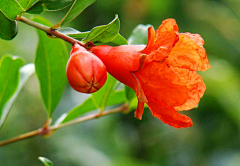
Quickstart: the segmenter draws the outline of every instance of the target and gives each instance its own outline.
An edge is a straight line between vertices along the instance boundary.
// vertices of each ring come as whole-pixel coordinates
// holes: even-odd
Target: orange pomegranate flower
[[[107,46],[96,46],[91,48],[91,51],[101,59],[105,65],[109,73],[121,82],[133,89],[136,93],[138,100],[138,105],[135,114],[136,118],[141,119],[144,109],[144,103],[147,103],[153,115],[171,126],[177,128],[186,127],[190,127],[193,123],[191,119],[185,115],[179,113],[176,111],[188,110],[197,106],[206,89],[202,79],[196,72],[200,70],[204,71],[210,68],[205,49],[203,47],[204,42],[200,35],[188,33],[178,33],[178,27],[174,19],[168,19],[163,21],[156,34],[152,26],[148,30],[148,40],[147,45],[124,45],[115,47]]]

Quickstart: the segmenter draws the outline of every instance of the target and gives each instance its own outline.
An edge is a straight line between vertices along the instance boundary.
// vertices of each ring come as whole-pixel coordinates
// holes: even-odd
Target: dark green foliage
[[[118,35],[120,28],[120,22],[118,16],[116,15],[115,19],[113,21],[106,25],[98,26],[93,28],[86,37],[81,41],[86,42],[92,41],[94,43],[106,43],[112,41]]]
[[[0,128],[3,123],[10,109],[7,105],[7,104],[16,91],[18,87],[20,74],[19,70],[22,65],[23,65],[23,61],[21,58],[17,57],[13,57],[9,55],[6,55],[2,57],[0,61]]]
[[[46,33],[42,32],[43,31],[38,30],[39,42],[36,55],[35,63],[36,73],[38,77],[41,89],[41,94],[49,116],[52,114],[61,98],[63,92],[65,88],[67,81],[65,71],[66,73],[66,67],[67,61],[69,56],[64,42],[62,40],[58,39],[52,39],[47,36]],[[38,17],[34,19],[34,20],[43,24],[49,25],[49,24],[45,19]]]
[[[24,10],[18,2],[19,1],[13,0],[1,0],[0,3],[0,11],[9,19],[13,21],[14,21],[17,15],[21,14]]]
[[[18,22],[14,21],[9,20],[0,10],[0,38],[6,40],[11,40],[17,35],[18,31],[17,23]]]

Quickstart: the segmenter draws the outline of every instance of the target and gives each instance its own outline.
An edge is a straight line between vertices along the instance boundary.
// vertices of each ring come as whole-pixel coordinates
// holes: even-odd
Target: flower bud
[[[67,72],[66,72],[69,84],[70,84],[73,89],[79,92],[86,93],[92,93],[97,91],[103,86],[106,81],[107,77],[107,73],[106,68],[102,61],[96,56],[85,49],[78,44],[74,44],[67,64]]]

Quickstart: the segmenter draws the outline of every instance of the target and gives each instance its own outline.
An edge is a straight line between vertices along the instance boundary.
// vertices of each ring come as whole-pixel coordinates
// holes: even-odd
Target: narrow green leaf
[[[111,41],[108,42],[114,43],[118,45],[127,45],[128,43],[126,39],[119,34],[117,34],[117,36]],[[67,35],[76,39],[82,39],[86,37],[89,33],[89,31],[85,32],[78,32],[77,34],[75,30],[75,33],[73,33],[67,34]]]
[[[13,21],[15,20],[16,16],[22,13],[23,11],[24,13],[24,10],[18,2],[19,1],[13,0],[0,0],[0,9],[4,14],[6,17]]]
[[[79,31],[70,27],[63,27],[58,30],[58,31],[62,33],[67,35],[76,39],[82,39],[86,37],[90,32],[91,31],[81,32]],[[118,45],[127,45],[128,43],[126,39],[118,33],[115,38],[111,41],[108,41],[114,43]]]
[[[96,1],[97,0],[74,0],[74,1],[71,7],[63,19],[62,19],[58,25],[61,26],[61,25],[71,21],[77,17],[82,11]]]
[[[97,108],[92,97],[91,97],[86,100],[80,105],[74,108],[68,113],[67,114],[63,121],[60,123],[64,123],[74,119],[84,114],[93,110],[96,110]]]
[[[25,84],[31,75],[34,73],[35,69],[34,64],[28,64],[20,68],[20,80],[17,90],[14,94],[9,100],[4,107],[3,111],[1,112],[3,112],[3,116],[1,117],[0,124],[0,128],[4,122],[4,121],[6,118],[10,110],[12,105],[20,92],[22,88]]]
[[[38,157],[38,158],[44,165],[45,166],[53,166],[53,163],[48,159],[44,157]]]
[[[113,21],[112,20],[109,24],[95,27],[90,31],[90,33],[81,41],[86,42],[91,41],[97,43],[106,43],[111,41],[118,35],[120,27],[120,22],[118,17],[117,14]]]
[[[116,44],[119,45],[128,45],[128,43],[126,39],[121,35],[118,33],[117,35],[111,42]]]
[[[47,8],[44,9],[43,5],[42,7],[43,2],[41,1],[35,1],[35,3],[26,10],[26,13],[33,14],[40,14]]]
[[[20,67],[23,65],[23,61],[21,58],[9,56],[10,55],[6,55],[2,57],[0,63],[0,127],[1,127],[10,109],[12,101],[11,97],[13,96],[17,89],[19,85],[18,86],[20,74],[19,71]],[[13,99],[14,100],[16,97]]]
[[[150,24],[146,25],[139,24],[133,31],[129,38],[128,37],[128,42],[130,45],[137,44],[147,44],[148,36],[148,27],[152,26]]]
[[[45,7],[46,5],[47,10],[56,10],[54,11],[58,10],[61,10],[70,5],[75,1],[73,0],[43,0]]]
[[[19,0],[19,4],[25,9],[26,9],[32,5],[35,1],[36,0]]]
[[[130,88],[129,87],[125,85],[125,92],[126,98],[129,100],[127,101],[131,101],[134,97],[135,99],[136,95],[135,91]]]
[[[46,6],[45,6],[43,1],[36,1],[29,9],[28,8],[26,12],[32,14],[40,14],[46,10],[47,9]]]
[[[35,1],[35,2],[28,10],[27,8],[27,13],[34,14],[39,14],[46,10],[53,11],[61,10],[72,4],[74,0],[38,0],[40,1]]]
[[[121,90],[113,92],[111,96],[109,96],[109,98],[106,103],[106,106],[116,105],[117,104],[121,104],[127,102],[127,99],[125,95],[125,91],[124,90]]]
[[[48,114],[50,117],[60,100],[66,84],[67,83],[66,74],[66,66],[68,58],[68,55],[65,43],[62,40],[49,38],[45,33],[39,30],[38,29],[39,42],[36,55],[35,64],[36,73],[40,83],[42,97],[45,105],[47,109]],[[44,19],[40,17],[37,17],[33,20],[35,21],[49,26],[49,23]]]
[[[91,97],[86,100],[80,105],[74,108],[70,111],[62,116],[56,124],[65,123],[72,120],[77,118],[82,115],[88,112],[98,109],[98,107],[95,99],[92,98],[94,97]],[[121,104],[127,101],[127,100],[125,96],[125,92],[122,90],[118,90],[120,91],[116,91],[111,94],[106,102],[106,105],[104,106],[109,106],[119,104]]]
[[[74,119],[90,111],[100,108],[100,109],[104,109],[108,101],[116,88],[114,85],[117,83],[116,79],[112,77],[112,76],[108,74],[106,83],[104,85],[100,90],[92,94],[93,95],[80,105],[71,110],[67,115],[63,121],[64,122]]]
[[[17,35],[18,31],[17,25],[17,21],[13,21],[9,20],[0,10],[0,38],[6,40],[11,40]]]
[[[125,103],[127,101],[124,90],[121,90],[115,91],[116,87],[117,89],[116,82],[117,82],[112,76],[108,75],[108,79],[104,86],[97,92],[93,93],[91,97],[86,100],[80,105],[74,108],[70,111],[59,118],[59,120],[57,120],[56,124],[65,123],[78,117],[86,113],[100,108],[100,109],[104,109],[107,105],[108,106]]]
[[[109,74],[107,76],[107,80],[102,88],[98,91],[92,94],[92,97],[94,101],[97,105],[97,107],[101,109],[101,110],[105,108],[106,104],[109,99],[109,98],[115,90],[116,89],[115,85],[117,81],[116,79]]]

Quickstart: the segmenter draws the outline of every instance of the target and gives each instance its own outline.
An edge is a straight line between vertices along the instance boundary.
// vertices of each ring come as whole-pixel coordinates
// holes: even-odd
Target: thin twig
[[[17,136],[4,141],[0,142],[0,146],[2,146],[15,142],[26,139],[36,136],[37,136],[41,133],[41,129],[38,129],[33,131]]]
[[[119,112],[123,112],[127,110],[128,110],[128,106],[125,104],[123,104],[123,105],[114,109],[107,111],[99,113],[93,114],[78,118],[79,119],[75,119],[71,121],[61,124],[60,124],[56,126],[50,126],[48,129],[52,131],[65,127],[71,125],[83,122],[89,120],[101,117],[102,116]]]
[[[54,126],[52,126],[46,127],[45,125],[41,128],[24,134],[14,137],[4,141],[0,142],[0,147],[5,145],[19,141],[33,137],[41,135],[48,135],[52,133],[58,129],[68,126],[86,121],[97,118],[107,115],[120,112],[124,112],[124,111],[128,110],[128,108],[127,104],[123,104],[123,105],[114,109],[100,113],[101,114],[97,113],[93,114],[78,118],[68,122]]]
[[[55,29],[52,29],[52,28],[42,24],[36,22],[23,16],[19,16],[15,19],[18,21],[20,21],[31,26],[43,31],[50,35],[52,35],[56,37],[60,38],[67,42],[71,44],[77,43],[82,46],[85,47],[86,47],[86,45],[78,40],[75,39],[64,34],[60,32]]]

